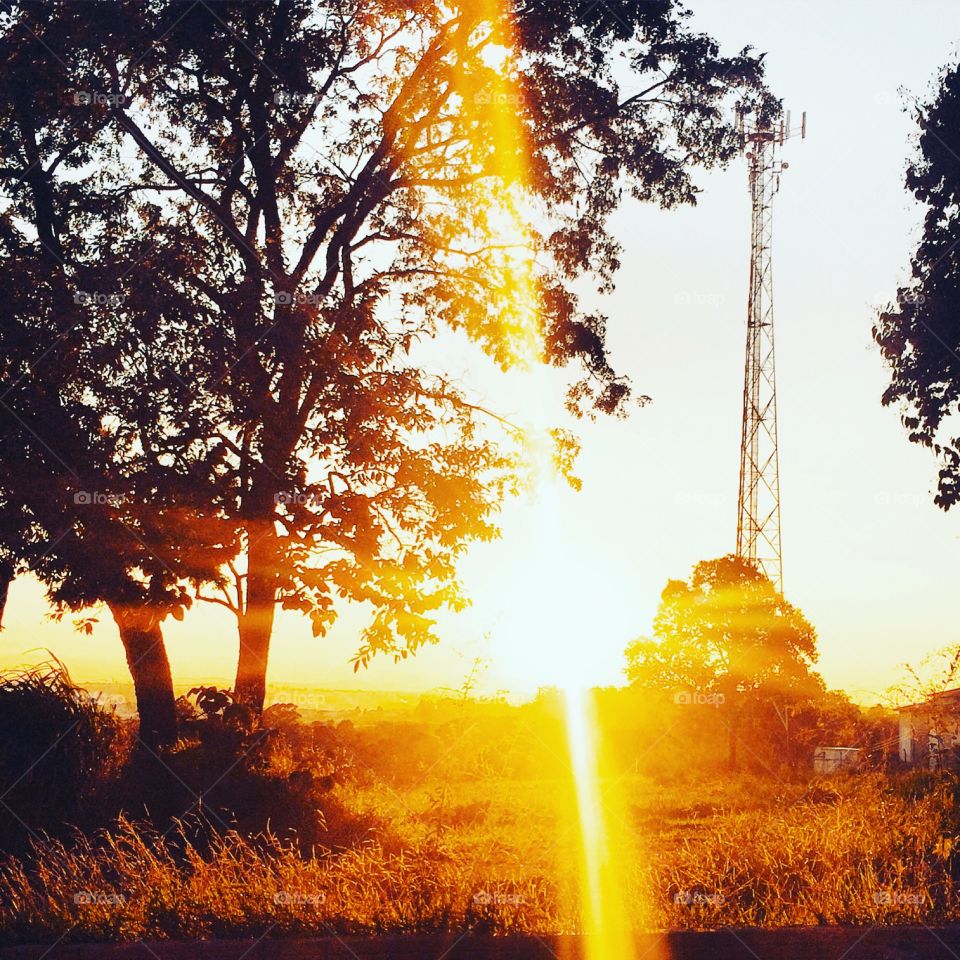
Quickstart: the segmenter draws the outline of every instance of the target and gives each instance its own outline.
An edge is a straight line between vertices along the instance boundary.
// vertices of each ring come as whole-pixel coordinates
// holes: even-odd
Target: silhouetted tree
[[[622,411],[630,390],[606,360],[604,318],[581,312],[570,283],[586,271],[607,287],[617,266],[617,247],[604,224],[626,185],[637,197],[670,206],[695,199],[688,167],[724,162],[737,150],[729,96],[758,88],[759,66],[748,54],[723,59],[710,39],[683,30],[683,16],[673,4],[423,4],[304,2],[158,6],[146,33],[160,36],[134,72],[105,79],[109,89],[150,105],[150,122],[120,105],[110,111],[151,170],[180,200],[156,207],[164,229],[198,254],[193,291],[207,319],[200,332],[204,349],[220,368],[202,389],[227,394],[231,411],[219,434],[225,512],[245,524],[245,568],[227,602],[240,618],[237,692],[260,704],[276,600],[311,614],[317,633],[331,623],[337,594],[370,603],[375,614],[358,653],[358,665],[380,651],[404,655],[431,638],[431,612],[443,603],[460,604],[452,563],[468,539],[494,535],[490,515],[515,476],[516,459],[491,440],[491,427],[503,426],[442,377],[416,364],[410,349],[444,325],[464,332],[504,367],[540,355],[556,366],[579,363],[587,374],[571,387],[571,407]],[[623,49],[641,93],[623,95],[611,67]],[[164,143],[162,132],[180,130],[178,144]]]
[[[108,169],[98,169],[119,147],[106,117],[86,104],[91,52],[112,45],[111,34],[121,26],[114,11],[68,5],[50,10],[51,19],[28,30],[16,19],[0,39],[4,94],[0,108],[0,178],[5,204],[0,223],[0,373],[0,573],[6,581],[27,569],[41,579],[56,610],[66,613],[105,602],[117,623],[136,690],[142,740],[153,749],[176,738],[172,678],[159,624],[169,614],[181,616],[191,599],[182,583],[216,571],[225,559],[215,548],[222,529],[211,530],[197,502],[197,484],[167,445],[179,431],[197,428],[186,385],[191,365],[173,341],[177,319],[166,296],[162,318],[152,307],[153,291],[140,263],[143,252],[134,238],[116,242],[128,229],[125,206],[112,198]],[[118,302],[127,300],[129,311],[119,317]],[[226,557],[236,552],[227,532]],[[136,314],[137,327],[125,325]]]
[[[301,0],[206,4],[177,0],[97,4],[99,49],[82,44],[86,111],[111,134],[87,161],[105,173],[99,203],[119,206],[110,240],[119,250],[136,249],[145,296],[124,298],[112,312],[134,338],[155,331],[181,366],[161,381],[188,411],[163,432],[164,462],[178,465],[157,490],[238,531],[243,554],[214,582],[239,623],[238,695],[261,708],[276,602],[311,615],[316,634],[333,622],[337,597],[368,603],[374,616],[357,653],[358,666],[380,651],[404,656],[432,638],[433,610],[462,604],[453,562],[469,540],[496,535],[492,516],[505,492],[518,486],[521,437],[516,427],[480,404],[419,358],[416,344],[446,328],[462,332],[502,367],[539,360],[582,370],[569,390],[570,409],[622,413],[631,391],[607,360],[604,317],[581,310],[571,285],[586,272],[607,289],[618,265],[618,248],[605,223],[624,191],[667,207],[696,200],[690,168],[726,162],[739,149],[730,107],[733,96],[753,96],[763,111],[774,108],[761,86],[759,61],[747,52],[721,58],[714,40],[686,29],[684,12],[670,1],[395,3],[391,0]],[[88,30],[74,3],[15,5],[25,31]],[[573,440],[558,433],[558,462],[568,464]],[[620,52],[636,93],[621,90]],[[62,99],[74,83],[64,76],[53,88]]]
[[[822,691],[822,680],[810,670],[817,657],[815,630],[801,612],[785,600],[771,582],[750,563],[733,556],[697,563],[688,581],[670,580],[664,589],[654,624],[654,639],[640,639],[628,645],[626,674],[631,683],[677,689],[680,700],[720,702],[729,730],[729,766],[736,767],[738,727],[749,706],[771,700],[781,703]]]
[[[937,91],[928,103],[917,106],[915,116],[920,129],[917,155],[907,168],[906,187],[925,208],[921,239],[911,259],[911,280],[898,290],[896,303],[880,313],[873,333],[891,373],[891,381],[882,396],[884,405],[898,404],[910,440],[933,450],[941,465],[935,502],[946,511],[960,499],[960,437],[951,418],[957,411],[960,394],[957,360],[960,348],[960,174],[960,66],[955,65],[942,71]]]

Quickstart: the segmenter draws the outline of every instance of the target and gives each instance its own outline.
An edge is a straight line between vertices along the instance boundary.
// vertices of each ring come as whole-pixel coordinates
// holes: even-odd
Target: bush
[[[111,712],[106,711],[72,682],[64,666],[54,659],[35,667],[0,674],[0,798],[0,849],[11,851],[21,849],[32,833],[62,834],[67,825],[85,819],[102,799],[108,786],[116,780],[125,751],[122,723]]]
[[[198,686],[179,702],[181,740],[160,756],[143,751],[132,757],[123,773],[114,817],[125,815],[144,820],[163,833],[175,825],[198,850],[209,850],[214,839],[232,831],[246,838],[268,833],[277,843],[294,843],[306,852],[316,849],[345,849],[383,834],[383,825],[378,819],[346,810],[334,791],[348,763],[342,753],[320,743],[311,728],[297,723],[295,709],[289,705],[274,705],[259,718],[245,705],[235,702],[230,691]]]
[[[345,849],[370,840],[391,841],[378,817],[349,811],[334,793],[349,766],[348,754],[318,730],[298,724],[293,707],[271,707],[260,719],[226,692],[200,687],[179,702],[182,739],[160,755],[133,749],[135,724],[105,710],[72,682],[61,663],[54,661],[0,676],[0,852],[21,853],[40,835],[64,840],[74,826],[88,833],[114,825],[120,817],[132,817],[163,833],[178,825],[197,849],[209,849],[215,838],[233,830],[246,837],[269,833],[275,842],[295,843],[302,849]]]

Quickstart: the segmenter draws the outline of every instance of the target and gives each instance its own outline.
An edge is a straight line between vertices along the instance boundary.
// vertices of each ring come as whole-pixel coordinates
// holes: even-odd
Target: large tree
[[[625,193],[666,206],[695,201],[692,168],[726,162],[739,149],[731,111],[735,97],[754,97],[760,110],[774,109],[761,87],[759,61],[747,52],[723,58],[712,39],[688,30],[685,12],[672,1],[399,3],[394,0],[272,0],[210,4],[162,0],[97,5],[123,15],[100,28],[103,44],[85,60],[85,108],[123,149],[94,156],[107,172],[99,202],[123,205],[111,243],[138,250],[151,298],[123,297],[113,315],[132,332],[154,317],[184,362],[175,375],[190,389],[186,422],[174,420],[164,438],[164,457],[190,479],[189,505],[238,533],[241,553],[214,582],[239,622],[238,694],[261,707],[276,602],[309,613],[318,633],[330,626],[339,597],[368,603],[374,615],[358,652],[358,665],[380,651],[403,656],[431,638],[432,612],[442,604],[461,604],[453,563],[470,538],[494,536],[493,514],[504,492],[519,483],[519,431],[421,359],[416,344],[446,328],[463,333],[503,367],[533,361],[580,368],[570,387],[570,409],[622,413],[631,393],[606,356],[604,317],[581,310],[572,286],[586,272],[607,289],[619,262],[606,219]],[[20,28],[41,37],[55,24],[76,23],[75,4],[19,4]],[[178,472],[159,495],[179,497]]]
[[[169,440],[198,428],[198,411],[185,385],[190,378],[190,359],[176,342],[179,317],[167,295],[162,316],[152,307],[157,293],[153,276],[143,270],[144,244],[115,242],[133,231],[109,173],[120,142],[102,113],[88,108],[90,62],[120,25],[110,10],[69,6],[33,32],[15,19],[0,40],[5,92],[0,107],[0,183],[4,204],[0,225],[0,375],[0,572],[4,580],[29,569],[47,586],[49,599],[60,614],[106,603],[118,627],[134,682],[143,742],[153,749],[176,738],[173,685],[160,625],[167,615],[181,616],[190,599],[183,583],[213,575],[236,548],[230,531],[204,513],[206,502],[181,458],[170,457]],[[129,306],[120,318],[119,303]]]
[[[241,623],[237,692],[260,705],[276,599],[310,613],[319,632],[331,622],[336,594],[371,603],[375,615],[357,656],[360,664],[380,650],[405,654],[430,638],[431,611],[442,602],[459,603],[452,562],[468,538],[493,534],[489,518],[514,467],[482,423],[484,412],[442,377],[411,360],[411,345],[446,326],[464,332],[503,366],[538,357],[558,366],[578,363],[585,374],[571,387],[571,407],[622,411],[630,391],[606,359],[604,317],[582,313],[570,284],[586,271],[608,286],[617,264],[617,248],[605,225],[623,190],[667,206],[695,199],[689,169],[728,160],[737,149],[730,98],[758,87],[758,63],[746,54],[724,59],[708,38],[685,31],[682,12],[672,3],[601,5],[573,3],[357,4],[340,2],[161,7],[149,30],[164,33],[133,77],[117,74],[110,89],[150,104],[152,127],[121,107],[112,112],[142,154],[146,169],[184,200],[162,214],[173,237],[199,251],[195,288],[216,383],[204,387],[228,395],[232,412],[221,433],[225,512],[245,522],[245,576],[229,601]],[[625,52],[638,93],[624,96],[612,65]],[[163,143],[163,129],[183,131],[178,145]]]
[[[874,335],[892,375],[882,398],[884,405],[898,405],[910,440],[931,449],[941,463],[935,502],[946,511],[960,500],[960,438],[955,417],[960,407],[960,376],[957,369],[960,352],[960,134],[960,66],[954,65],[942,71],[935,95],[927,102],[916,106],[915,115],[919,130],[916,155],[906,171],[906,187],[925,208],[920,241],[911,259],[911,279],[898,289],[896,303],[881,312],[874,327]]]
[[[721,704],[729,727],[729,766],[736,767],[739,724],[751,705],[770,700],[782,705],[822,691],[822,682],[811,669],[817,658],[815,630],[802,613],[786,601],[769,579],[748,562],[733,556],[697,563],[688,581],[670,580],[664,588],[654,624],[654,639],[637,639],[627,647],[627,678],[634,684],[680,689],[681,697]]]

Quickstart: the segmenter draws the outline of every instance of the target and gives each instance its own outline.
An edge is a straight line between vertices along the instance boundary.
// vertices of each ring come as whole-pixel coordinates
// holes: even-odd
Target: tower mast
[[[806,113],[799,128],[791,131],[789,111],[785,118],[774,123],[762,120],[752,122],[741,114],[741,131],[747,154],[752,213],[746,349],[743,401],[736,555],[752,563],[782,591],[782,564],[778,443],[773,311],[772,243],[772,199],[779,190],[781,174],[789,166],[780,160],[779,153],[786,140],[797,134],[806,138]]]

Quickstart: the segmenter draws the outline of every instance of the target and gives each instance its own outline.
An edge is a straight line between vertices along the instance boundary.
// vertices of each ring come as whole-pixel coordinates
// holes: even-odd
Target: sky
[[[784,590],[819,630],[820,670],[828,683],[870,703],[902,678],[902,666],[959,640],[954,601],[960,558],[960,512],[945,514],[931,502],[937,470],[932,454],[908,443],[896,412],[879,404],[887,376],[870,334],[875,308],[890,299],[905,274],[921,213],[902,186],[914,126],[903,106],[927,94],[940,66],[956,57],[960,33],[960,5],[953,0],[779,0],[690,0],[695,26],[713,34],[729,54],[748,44],[765,52],[769,83],[795,115],[808,111],[808,139],[789,143],[783,156],[790,164],[775,204],[774,257]],[[526,692],[572,679],[603,684],[622,683],[623,649],[633,637],[648,634],[665,580],[686,577],[695,562],[730,552],[735,544],[749,221],[745,163],[741,159],[724,170],[696,176],[702,192],[696,208],[664,212],[629,200],[613,218],[624,262],[614,294],[585,298],[607,312],[612,360],[653,402],[627,419],[579,423],[581,493],[546,483],[535,495],[506,505],[500,541],[471,548],[461,567],[471,609],[441,619],[442,643],[399,665],[385,659],[355,676],[349,663],[363,620],[362,610],[347,610],[329,637],[313,640],[306,620],[281,614],[272,650],[271,683],[414,691],[459,686],[477,657],[483,658],[482,688]],[[46,616],[40,585],[25,578],[13,584],[0,640],[0,667],[35,661],[49,648],[83,681],[127,679],[120,639],[106,611],[89,638]],[[175,681],[229,680],[236,662],[236,626],[220,608],[204,606],[165,628]],[[532,423],[562,423],[561,383],[553,373],[492,376],[453,341],[443,344],[449,365],[499,410]]]

